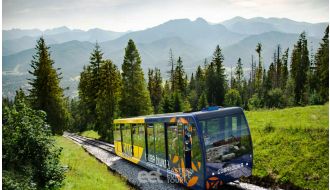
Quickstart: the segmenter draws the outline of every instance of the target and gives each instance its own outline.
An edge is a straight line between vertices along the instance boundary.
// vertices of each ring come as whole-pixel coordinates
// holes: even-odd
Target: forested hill
[[[229,67],[234,66],[240,56],[245,69],[250,67],[251,59],[252,54],[256,59],[255,45],[259,42],[263,44],[263,50],[262,54],[264,66],[268,67],[273,59],[273,55],[277,45],[280,44],[283,50],[287,48],[293,49],[293,45],[298,39],[299,35],[302,31],[306,31],[310,53],[315,53],[319,46],[320,41],[323,36],[327,23],[322,23],[314,24],[302,22],[298,22],[287,19],[269,18],[270,19],[260,18],[245,19],[240,17],[236,17],[218,24],[211,24],[201,18],[192,21],[187,19],[182,19],[172,20],[151,28],[139,31],[129,32],[115,32],[98,29],[94,29],[86,31],[71,29],[64,27],[44,31],[36,30],[20,30],[18,29],[3,31],[3,95],[12,97],[14,93],[19,87],[28,88],[26,80],[27,76],[27,71],[30,67],[30,60],[35,52],[34,47],[37,38],[42,34],[48,44],[50,44],[52,57],[55,62],[55,66],[61,68],[63,75],[62,86],[71,88],[65,94],[72,96],[76,95],[77,85],[79,75],[82,70],[83,66],[89,63],[88,59],[96,41],[98,41],[105,57],[111,59],[118,67],[123,63],[124,49],[129,39],[133,39],[140,53],[142,61],[142,67],[145,73],[148,68],[158,67],[164,75],[168,69],[169,51],[171,48],[176,59],[181,56],[184,67],[189,74],[195,71],[197,66],[203,64],[205,58],[210,59],[215,46],[219,44],[223,51],[224,57],[224,63],[229,75]]]

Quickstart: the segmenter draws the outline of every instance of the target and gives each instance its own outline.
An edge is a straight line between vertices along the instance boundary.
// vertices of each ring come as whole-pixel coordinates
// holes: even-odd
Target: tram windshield
[[[206,162],[211,163],[219,163],[224,162],[238,158],[246,154],[250,154],[252,152],[251,141],[249,130],[244,115],[242,113],[220,117],[204,119],[205,120],[200,120],[200,125],[203,130],[203,134],[206,150]]]

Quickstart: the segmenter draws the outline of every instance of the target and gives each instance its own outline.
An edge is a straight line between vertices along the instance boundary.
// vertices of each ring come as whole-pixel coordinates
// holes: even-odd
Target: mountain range
[[[171,20],[157,26],[138,31],[120,32],[109,31],[96,28],[86,31],[63,27],[42,31],[37,29],[27,30],[17,29],[3,30],[3,57],[3,96],[12,96],[18,87],[28,88],[26,78],[28,78],[27,72],[30,68],[30,62],[35,51],[34,47],[38,38],[42,35],[50,47],[51,55],[55,62],[55,66],[60,68],[63,75],[62,86],[71,88],[65,94],[73,96],[77,93],[76,89],[83,66],[88,64],[90,54],[97,41],[101,47],[105,58],[111,59],[119,68],[123,60],[125,47],[129,39],[134,39],[142,59],[142,66],[145,72],[148,68],[159,67],[164,74],[168,67],[169,50],[172,49],[175,57],[182,56],[183,64],[188,73],[194,72],[197,66],[203,64],[205,58],[210,61],[214,48],[219,44],[222,49],[225,59],[224,63],[227,68],[234,67],[238,58],[241,57],[245,68],[249,68],[252,55],[256,56],[255,47],[259,41],[263,46],[262,56],[266,68],[270,64],[276,47],[279,43],[282,49],[290,48],[292,50],[294,44],[302,31],[306,32],[310,48],[315,52],[323,35],[328,23],[314,23],[298,22],[284,18],[265,18],[259,17],[248,19],[237,17],[220,23],[212,24],[201,18],[192,21],[188,19],[181,19]]]

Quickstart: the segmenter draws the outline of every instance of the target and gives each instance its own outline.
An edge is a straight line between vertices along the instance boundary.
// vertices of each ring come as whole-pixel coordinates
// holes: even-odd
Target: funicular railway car
[[[134,163],[142,166],[150,170],[159,171],[171,183],[180,183],[192,189],[211,189],[218,188],[224,184],[238,179],[243,176],[251,176],[252,170],[253,152],[250,132],[246,118],[242,109],[237,107],[226,108],[216,107],[210,107],[201,111],[188,113],[178,113],[164,114],[114,120],[115,131],[114,132],[114,139],[115,151],[117,155]]]

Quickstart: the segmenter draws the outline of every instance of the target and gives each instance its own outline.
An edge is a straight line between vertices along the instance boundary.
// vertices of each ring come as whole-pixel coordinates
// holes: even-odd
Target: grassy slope
[[[71,141],[63,137],[55,137],[58,145],[59,146],[63,147],[61,158],[61,163],[68,166],[69,170],[66,174],[63,187],[60,189],[67,190],[73,190],[77,189],[81,190],[98,189],[103,190],[114,189],[118,190],[123,189],[130,189],[130,188],[123,179],[110,173],[105,165],[100,163],[83,150],[81,147],[75,144]]]
[[[290,182],[299,187],[313,189],[328,189],[329,147],[329,119],[328,104],[321,106],[316,106],[300,107],[277,110],[263,110],[246,112],[247,117],[251,130],[253,142],[254,154],[254,166],[253,175],[260,177],[270,177],[280,183]]]
[[[92,130],[88,130],[88,131],[81,132],[80,135],[83,136],[95,139],[99,139],[100,137],[100,136],[97,132]]]

